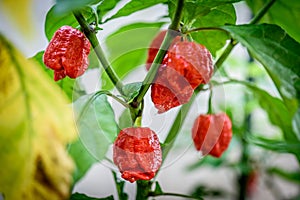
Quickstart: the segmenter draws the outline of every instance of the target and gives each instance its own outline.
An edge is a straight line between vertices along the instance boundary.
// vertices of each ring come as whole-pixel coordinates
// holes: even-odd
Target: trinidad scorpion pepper
[[[208,83],[213,73],[213,68],[212,57],[209,51],[204,46],[194,42],[182,41],[178,35],[172,42],[167,52],[159,69],[158,70],[156,78],[151,88],[151,97],[153,102],[159,113],[165,112],[174,107],[187,103],[190,99],[195,88],[202,84]],[[167,31],[163,31],[154,39],[150,46],[148,53],[148,58],[146,64],[146,68],[149,69],[158,51],[159,47]]]
[[[114,162],[118,167],[122,174],[122,178],[131,182],[138,180],[149,180],[153,178],[160,167],[162,162],[162,155],[161,148],[158,137],[155,132],[148,128],[140,127],[132,127],[121,130],[118,136],[113,145],[113,158]]]
[[[76,78],[80,76],[85,72],[88,67],[89,63],[88,59],[88,55],[90,52],[90,43],[83,33],[80,32],[80,31],[69,26],[64,26],[55,32],[55,33],[44,53],[43,60],[46,66],[54,71],[54,80],[57,81],[67,76],[71,78]]]
[[[194,125],[192,129],[192,137],[196,148],[199,152],[201,150],[203,155],[209,154],[215,157],[220,157],[222,154],[228,147],[232,137],[232,124],[230,119],[224,112],[219,114],[215,114],[201,115],[195,120]]]

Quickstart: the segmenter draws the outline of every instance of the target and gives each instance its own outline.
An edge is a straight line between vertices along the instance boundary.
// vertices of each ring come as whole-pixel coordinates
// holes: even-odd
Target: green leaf
[[[115,117],[114,112],[110,104],[107,100],[105,93],[101,91],[94,94],[83,96],[76,101],[73,105],[76,113],[77,119],[77,123],[79,127],[79,132],[83,134],[81,138],[82,140],[86,137],[103,137],[103,140],[107,141],[111,144],[113,143],[119,131],[119,129],[115,121]],[[95,144],[95,148],[97,149],[97,145]],[[88,140],[93,138],[87,138]],[[99,138],[94,138],[97,139]]]
[[[226,192],[220,189],[213,189],[207,188],[207,187],[202,185],[198,185],[197,187],[196,185],[196,189],[195,187],[190,195],[196,199],[205,199],[201,197],[204,197],[202,196],[218,197],[222,197],[226,196]]]
[[[109,52],[109,58],[111,62],[113,68],[121,79],[123,78],[133,70],[145,63],[148,48],[152,40],[156,35],[164,23],[162,22],[158,22],[156,23],[135,23],[126,25],[110,35],[106,40],[106,45]],[[114,87],[105,73],[102,73],[102,85],[103,89],[109,90]]]
[[[118,12],[108,19],[106,21],[120,17],[127,16],[134,13],[135,12],[145,9],[158,4],[167,2],[169,0],[131,0],[131,1],[127,3],[124,7],[121,8]]]
[[[138,95],[143,83],[141,82],[138,82],[134,83],[130,83],[123,86],[122,90],[123,92],[126,97],[128,103],[132,102],[133,99]]]
[[[130,111],[129,109],[125,109],[122,113],[120,117],[119,118],[119,125],[120,129],[123,129],[128,127],[132,127],[133,125],[133,123],[131,117]]]
[[[297,136],[299,139],[300,141],[300,108],[298,108],[298,109],[294,116],[293,115],[293,119],[292,124],[294,132],[298,135]]]
[[[99,19],[99,23],[104,23],[103,20],[103,18],[107,12],[108,12],[113,9],[114,9],[117,4],[120,0],[103,0],[100,5],[97,6],[97,11]]]
[[[292,37],[299,42],[300,42],[300,22],[299,24],[298,20],[300,17],[300,1],[298,0],[276,0],[276,1],[269,10],[266,14],[261,21],[261,22],[270,23],[274,23],[280,26]],[[246,0],[247,3],[255,14],[270,0]]]
[[[73,105],[75,112],[76,116],[76,120],[79,133],[79,140],[69,146],[69,151],[74,160],[77,165],[77,170],[75,174],[75,179],[78,180],[85,174],[92,164],[103,159],[104,158],[109,146],[113,143],[119,131],[119,129],[115,121],[114,113],[112,108],[107,100],[107,97],[101,91],[94,94],[83,96],[76,101]]]
[[[278,168],[271,168],[266,171],[270,174],[275,174],[287,180],[295,183],[300,184],[300,171],[297,171],[291,172]]]
[[[155,195],[159,195],[163,194],[163,192],[159,183],[160,182],[155,182],[155,186],[154,193]]]
[[[295,113],[297,108],[297,103],[295,99],[299,93],[296,86],[299,82],[300,70],[299,66],[300,64],[300,44],[290,37],[286,32],[276,25],[264,24],[258,25],[248,25],[230,26],[226,26],[223,28],[230,32],[233,38],[242,43],[258,61],[260,61],[263,65],[274,82],[280,93],[286,102],[290,112]]]
[[[294,143],[287,142],[273,139],[263,138],[265,137],[256,136],[252,134],[247,134],[247,136],[245,139],[250,143],[263,148],[266,149],[280,153],[295,153],[300,152],[300,143],[295,141]]]
[[[218,167],[225,163],[223,162],[225,161],[223,155],[221,158],[217,158],[210,156],[206,156],[204,157],[198,161],[194,163],[189,166],[188,167],[187,169],[191,171],[199,168],[200,167],[204,166],[202,165],[207,165],[215,167]]]
[[[84,194],[79,193],[75,193],[71,195],[70,200],[114,200],[113,196],[112,195],[104,198],[96,198],[90,197]]]
[[[55,82],[62,90],[67,96],[71,102],[72,101],[73,101],[80,97],[80,96],[85,95],[85,91],[84,90],[76,80],[68,77],[66,77],[56,82]],[[31,61],[35,61],[49,76],[53,81],[54,79],[54,71],[45,66],[44,62],[43,61],[43,57],[44,51],[40,51],[42,52],[39,52],[31,58],[30,59]]]
[[[76,141],[69,145],[68,151],[70,156],[72,157],[75,163],[76,167],[76,168],[73,174],[73,185],[74,185],[83,177],[93,164],[97,163],[98,161],[95,157],[90,154],[84,144],[79,140]]]
[[[292,141],[294,142],[298,140],[297,136],[293,130],[292,125],[292,123],[293,113],[290,112],[285,104],[281,99],[271,96],[270,94],[263,90],[248,82],[235,80],[232,80],[228,82],[234,83],[238,83],[242,84],[248,88],[258,100],[261,107],[265,110],[268,115],[270,122],[275,125],[279,127],[282,131],[286,140],[288,141]]]
[[[146,49],[137,49],[139,50],[134,50],[130,52],[125,53],[116,58],[111,64],[117,75],[122,79],[126,77],[126,75],[127,75],[135,69],[141,66],[145,62],[146,58]],[[113,88],[115,86],[111,83],[110,79],[104,71],[101,76],[102,85],[102,89],[109,90]]]
[[[185,1],[183,13],[183,21],[185,25],[192,24],[195,20],[199,19],[203,16],[204,16],[217,7],[221,7],[227,4],[232,4],[243,0],[194,0],[192,1]],[[178,0],[169,0],[168,4],[169,8],[169,15],[172,19],[174,17],[175,9],[177,1]]]
[[[183,22],[183,30],[189,30],[195,28],[212,27],[216,27],[221,26],[227,24],[235,24],[236,20],[236,15],[235,10],[232,4],[241,0],[195,0],[193,1],[186,1],[184,6],[183,13],[182,24]],[[199,43],[202,44],[208,48],[214,57],[216,55],[216,51],[223,47],[229,37],[224,31],[216,30],[206,30],[202,31],[194,32],[191,34],[193,39]],[[169,3],[169,14],[172,18],[174,14],[175,10],[176,0],[170,0]]]
[[[229,7],[233,7],[232,3],[238,2],[242,0],[210,0],[206,1],[200,0],[195,0],[197,1],[192,1],[186,2],[184,9],[184,13],[183,22],[186,24],[193,24],[195,20],[196,21],[199,20],[204,16],[208,15],[209,13],[215,11],[213,10],[217,9],[221,11],[223,10],[223,8]]]
[[[56,0],[57,3],[55,4],[58,6],[56,6],[54,11],[58,14],[62,14],[69,13],[72,11],[81,9],[87,6],[99,3],[102,0]]]
[[[196,18],[194,23],[192,24],[192,28],[207,27],[216,27],[221,26],[227,24],[235,24],[236,20],[236,15],[234,7],[230,4],[226,4],[226,5],[216,7],[207,14],[198,18]],[[216,55],[216,51],[223,47],[226,43],[226,39],[227,41],[229,39],[229,35],[222,31],[218,30],[208,30],[204,31],[200,31],[192,33],[192,36],[194,40],[203,45],[207,47],[214,57]]]
[[[56,31],[61,27],[65,25],[68,25],[74,27],[80,26],[79,25],[72,13],[60,14],[56,13],[55,10],[57,6],[58,5],[54,5],[48,12],[46,16],[45,25],[45,33],[48,40],[50,41]]]

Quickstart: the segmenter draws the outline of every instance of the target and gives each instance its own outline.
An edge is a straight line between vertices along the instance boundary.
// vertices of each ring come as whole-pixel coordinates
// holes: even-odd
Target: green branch
[[[259,22],[262,18],[268,11],[271,7],[276,1],[277,0],[270,0],[267,4],[263,5],[265,6],[261,8],[261,9],[256,15],[249,23],[250,24],[255,24]]]
[[[165,192],[167,193],[154,194],[156,193],[151,193],[147,196],[155,197],[160,196],[170,196],[179,197],[191,199],[202,200],[204,199],[200,197],[195,197],[183,194],[175,193],[171,193]]]
[[[152,64],[151,65],[150,69],[145,78],[143,82],[143,84],[139,93],[134,102],[137,105],[142,102],[143,99],[149,88],[153,82],[155,78],[160,65],[162,62],[173,39],[177,36],[177,32],[174,32],[179,30],[181,17],[182,17],[182,12],[183,8],[184,0],[178,0],[175,14],[172,22],[166,34],[157,54]]]
[[[226,48],[223,52],[221,56],[219,57],[215,63],[215,68],[214,73],[220,68],[221,68],[222,65],[228,57],[233,49],[237,43],[235,40],[231,39],[230,43],[228,44]]]
[[[93,47],[96,54],[99,60],[107,74],[110,79],[115,86],[121,94],[123,94],[122,87],[123,89],[123,85],[119,78],[115,72],[111,67],[108,61],[105,56],[105,55],[93,30],[92,31],[89,25],[80,12],[76,11],[75,13],[75,10],[73,14],[80,25],[84,33],[89,40]]]
[[[230,33],[228,31],[220,27],[198,27],[200,28],[195,28],[182,32],[183,34],[187,34],[200,31],[221,31],[227,34],[228,36]]]

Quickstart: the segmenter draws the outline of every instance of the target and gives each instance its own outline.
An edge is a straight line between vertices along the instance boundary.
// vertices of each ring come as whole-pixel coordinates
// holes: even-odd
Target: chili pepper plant
[[[250,199],[256,196],[262,186],[275,198],[299,198],[300,168],[300,111],[299,107],[300,81],[300,22],[300,1],[296,0],[137,0],[122,1],[114,0],[57,0],[45,15],[44,30],[48,42],[47,47],[29,59],[25,58],[8,40],[5,35],[0,33],[0,151],[0,192],[3,199],[138,199],[154,199],[160,196],[168,196],[168,198],[201,199],[217,197],[227,199]],[[192,183],[176,180],[177,173],[170,177],[177,185],[184,184],[191,188],[187,193],[181,193],[163,184],[160,175],[168,172],[168,167],[177,165],[179,160],[191,154],[195,155],[191,163],[185,164],[183,174],[197,173],[208,166],[214,170],[227,169],[233,176],[222,185],[231,185],[232,189],[207,186],[205,180],[194,179]],[[116,191],[107,196],[96,197],[77,191],[76,188],[96,164],[103,164],[108,170]],[[238,5],[247,6],[252,15],[246,23],[238,24]],[[291,169],[286,168],[287,163],[273,165],[272,159],[286,157],[295,167]],[[281,181],[291,185],[293,192],[286,195],[275,182]],[[133,17],[144,12],[148,20],[129,22],[128,17]],[[98,77],[95,85],[85,83],[92,74]],[[174,160],[168,160],[179,148],[182,153]],[[154,17],[146,11],[154,8],[160,17]],[[236,48],[245,53],[242,57],[232,51]],[[126,190],[127,185],[134,186],[134,192]],[[105,183],[103,177],[93,177]],[[117,24],[112,31],[108,26]],[[10,4],[4,2],[8,11]]]

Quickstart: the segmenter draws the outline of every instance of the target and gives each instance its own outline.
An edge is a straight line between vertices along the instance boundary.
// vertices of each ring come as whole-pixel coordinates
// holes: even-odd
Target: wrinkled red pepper
[[[54,70],[54,80],[57,81],[67,76],[71,78],[76,78],[80,76],[85,72],[88,67],[89,62],[88,59],[88,55],[90,52],[90,43],[83,33],[80,32],[80,31],[69,26],[64,26],[56,31],[54,35],[46,49],[43,58],[44,63],[47,67]]]
[[[195,121],[192,130],[192,136],[195,146],[198,151],[202,151],[203,155],[209,154],[215,157],[220,157],[224,151],[228,148],[232,137],[232,124],[230,119],[224,112],[219,114],[214,114],[200,115]]]
[[[188,102],[193,94],[193,90],[201,84],[208,83],[213,73],[213,68],[212,57],[209,51],[202,45],[193,42],[185,41],[181,41],[180,37],[176,37],[170,46],[157,73],[156,78],[151,88],[151,97],[153,102],[159,113],[165,112],[172,108]],[[151,43],[146,64],[147,69],[149,68],[158,51],[158,49],[162,41],[166,31],[162,31]]]
[[[149,128],[141,127],[132,127],[121,130],[118,136],[113,145],[113,158],[114,162],[118,167],[124,179],[133,182],[137,180],[149,180],[153,178],[160,167],[162,162],[162,154],[160,145],[159,140],[155,132]]]

